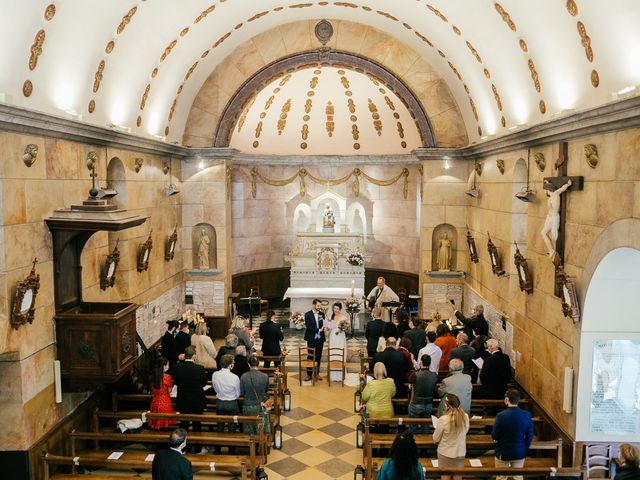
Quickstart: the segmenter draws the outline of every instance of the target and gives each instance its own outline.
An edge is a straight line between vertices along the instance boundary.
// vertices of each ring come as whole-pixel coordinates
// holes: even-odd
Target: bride
[[[339,348],[343,349],[343,361],[346,361],[347,347],[346,338],[346,334],[338,328],[341,321],[348,322],[348,318],[342,313],[342,304],[336,301],[333,305],[330,320],[328,327],[330,329],[329,336],[329,349],[335,348]],[[330,372],[330,381],[342,381],[342,371],[336,370]]]

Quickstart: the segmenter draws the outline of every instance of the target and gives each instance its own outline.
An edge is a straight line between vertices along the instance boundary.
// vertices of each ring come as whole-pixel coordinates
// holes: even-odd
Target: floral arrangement
[[[354,297],[350,297],[346,299],[345,300],[345,308],[347,312],[359,312],[360,310],[360,300]]]
[[[364,264],[364,258],[362,254],[358,252],[352,252],[347,255],[346,259],[349,264],[353,266],[363,266]]]
[[[342,320],[338,323],[335,334],[337,335],[341,332],[343,332],[347,334],[351,332],[351,326],[349,321],[347,320]]]
[[[305,324],[305,322],[304,315],[298,312],[294,312],[293,314],[292,312],[290,319],[293,324],[297,326],[301,326]]]

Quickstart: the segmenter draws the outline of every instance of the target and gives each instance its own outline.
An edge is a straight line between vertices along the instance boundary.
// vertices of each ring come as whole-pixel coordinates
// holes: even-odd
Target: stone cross
[[[556,177],[545,177],[543,187],[546,190],[557,193],[583,190],[584,182],[584,176],[567,176],[568,150],[568,142],[561,142],[559,145],[559,155],[554,165],[556,172]],[[558,286],[558,275],[563,272],[565,245],[565,227],[566,221],[567,199],[567,195],[560,195],[559,218],[557,225],[557,237],[554,250],[552,253],[552,260],[556,268],[556,287],[555,296],[561,296],[561,290]],[[553,214],[550,210],[547,220],[548,222]]]

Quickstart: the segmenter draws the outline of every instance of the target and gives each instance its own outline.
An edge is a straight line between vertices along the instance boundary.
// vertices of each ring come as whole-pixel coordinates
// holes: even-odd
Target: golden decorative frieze
[[[28,63],[29,69],[33,71],[37,67],[37,63],[39,58],[43,51],[43,45],[46,37],[45,30],[41,28],[36,34],[32,45],[30,48],[30,55]]]

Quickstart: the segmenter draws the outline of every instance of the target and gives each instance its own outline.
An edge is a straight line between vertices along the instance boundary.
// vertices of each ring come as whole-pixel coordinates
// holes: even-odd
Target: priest
[[[400,297],[388,286],[385,283],[385,278],[381,276],[377,278],[377,285],[371,291],[367,297],[367,301],[370,308],[378,307],[381,308],[383,303],[393,301],[398,302]],[[391,321],[391,310],[384,308],[382,319],[385,321]]]

